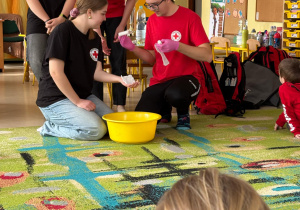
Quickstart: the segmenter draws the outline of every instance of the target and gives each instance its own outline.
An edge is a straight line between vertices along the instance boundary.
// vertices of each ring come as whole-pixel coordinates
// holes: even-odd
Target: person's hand
[[[123,28],[120,24],[116,29],[115,31],[114,38],[114,42],[119,42],[119,40],[118,36],[119,32],[125,31],[124,30],[124,26]]]
[[[179,44],[179,42],[178,41],[174,41],[170,39],[162,39],[161,42],[161,44],[156,43],[155,45],[158,49],[159,50],[165,53],[168,52],[175,51],[173,50],[178,50]]]
[[[109,56],[111,54],[111,50],[112,49],[108,48],[106,39],[101,37],[102,49],[103,53]]]
[[[296,134],[298,135],[295,135],[295,138],[300,139],[300,134]]]
[[[276,130],[274,131],[284,128],[275,123],[274,130]]]
[[[78,103],[76,105],[79,107],[84,109],[88,111],[92,111],[95,110],[96,106],[92,101],[83,99],[80,99]]]
[[[131,84],[127,84],[122,81],[121,84],[126,87],[129,88],[135,88],[139,86],[140,84],[140,82],[139,81],[135,81],[135,82]]]
[[[137,80],[133,83],[132,84],[128,84],[124,82],[122,78],[120,76],[120,83],[124,86],[128,88],[135,88],[139,86],[140,84],[141,83]]]
[[[60,24],[66,20],[64,17],[60,16],[59,17],[51,19],[45,23],[45,27],[47,28],[47,34],[49,34],[53,31],[56,26]]]
[[[117,37],[119,38],[121,46],[128,50],[133,51],[135,47],[135,46],[132,42],[130,38],[131,37],[126,36],[128,35],[125,35]]]

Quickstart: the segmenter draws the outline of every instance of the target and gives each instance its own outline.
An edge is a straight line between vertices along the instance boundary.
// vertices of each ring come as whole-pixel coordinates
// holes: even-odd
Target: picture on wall
[[[224,14],[225,4],[225,0],[211,0],[211,7],[210,16],[209,35],[209,39],[211,39],[213,37],[223,36],[224,26]]]
[[[226,0],[225,4],[225,8],[224,30],[224,34],[230,34],[234,35],[238,34],[239,29],[239,25],[238,24],[241,19],[244,21],[246,18],[247,20],[247,0]]]

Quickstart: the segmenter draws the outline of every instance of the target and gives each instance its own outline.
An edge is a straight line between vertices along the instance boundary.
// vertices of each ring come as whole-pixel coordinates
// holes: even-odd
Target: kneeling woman
[[[104,82],[121,83],[127,87],[136,87],[140,84],[138,82],[128,85],[124,83],[121,77],[106,73],[102,69],[102,63],[103,57],[100,37],[92,29],[98,29],[102,22],[106,19],[105,15],[107,10],[107,0],[77,0],[77,8],[71,11],[72,21],[68,20],[56,27],[49,37],[45,56],[42,69],[42,76],[39,85],[38,97],[36,102],[43,114],[46,120],[44,124],[39,130],[41,135],[46,136],[51,136],[62,137],[80,140],[97,140],[103,137],[107,131],[106,123],[100,118],[105,114],[113,112],[106,104],[91,93],[93,85],[93,80]]]

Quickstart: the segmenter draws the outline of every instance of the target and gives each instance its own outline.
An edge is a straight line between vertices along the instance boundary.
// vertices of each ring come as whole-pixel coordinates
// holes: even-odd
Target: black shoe
[[[162,123],[169,123],[171,121],[172,117],[172,115],[170,114],[166,114],[168,115],[163,115],[160,121]]]
[[[187,130],[191,129],[190,122],[190,118],[189,114],[184,114],[186,115],[178,115],[178,121],[176,127],[177,130]]]

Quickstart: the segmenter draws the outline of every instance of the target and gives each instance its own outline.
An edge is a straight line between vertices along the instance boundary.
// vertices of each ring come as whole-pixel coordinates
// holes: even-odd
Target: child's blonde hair
[[[94,12],[101,9],[108,4],[107,0],[77,0],[76,3],[76,8],[77,8],[79,13],[78,15],[84,14],[86,13],[88,9],[90,9]],[[91,30],[90,28],[89,33],[89,39],[94,39],[95,37],[95,33],[92,28]],[[75,18],[70,18],[73,19]]]
[[[199,175],[192,175],[182,179],[175,183],[173,187],[163,195],[158,204],[156,209],[159,210],[211,210],[269,210],[269,208],[252,186],[243,180],[226,174],[221,174],[217,168],[208,168],[200,171]]]
[[[279,76],[285,79],[285,81],[293,83],[300,83],[300,62],[298,59],[294,58],[287,58],[283,60],[282,60],[279,65]]]

